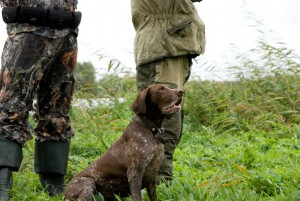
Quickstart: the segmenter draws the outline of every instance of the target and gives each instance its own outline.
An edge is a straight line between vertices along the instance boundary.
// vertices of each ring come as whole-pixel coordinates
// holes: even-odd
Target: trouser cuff
[[[20,168],[23,157],[22,149],[22,145],[17,142],[5,137],[4,135],[0,133],[0,167],[8,167],[12,169],[14,171],[18,171]]]
[[[64,175],[66,174],[68,159],[70,142],[66,141],[36,141],[35,144],[34,168],[35,173],[55,173],[59,174]]]

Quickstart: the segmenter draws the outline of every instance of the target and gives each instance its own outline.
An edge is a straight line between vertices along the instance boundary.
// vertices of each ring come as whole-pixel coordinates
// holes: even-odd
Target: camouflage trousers
[[[159,83],[168,84],[171,88],[175,88],[184,89],[184,85],[189,78],[190,75],[191,59],[186,56],[182,56],[180,57],[173,57],[153,62],[137,67],[137,73],[136,78],[138,91],[140,92],[146,88],[150,85],[154,83]],[[183,110],[179,112],[174,114],[169,118],[164,118],[162,125],[164,127],[165,131],[161,137],[165,143],[164,147],[165,151],[164,160],[162,165],[159,171],[157,180],[159,181],[162,179],[169,181],[171,181],[173,177],[173,157],[175,149],[181,139],[184,113],[183,114]]]
[[[31,127],[28,121],[30,111],[34,109],[36,124],[35,132],[37,140],[57,140],[68,141],[73,135],[70,119],[68,115],[74,90],[74,72],[76,64],[77,54],[77,36],[73,34],[58,38],[46,38],[30,33],[9,34],[5,44],[2,55],[2,65],[0,77],[0,134],[4,135],[9,138],[23,145],[32,138],[31,131]],[[33,99],[36,99],[36,103],[33,107]]]

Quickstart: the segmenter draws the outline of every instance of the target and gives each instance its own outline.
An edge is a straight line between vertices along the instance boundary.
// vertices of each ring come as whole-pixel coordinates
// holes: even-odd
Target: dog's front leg
[[[88,177],[81,177],[77,176],[79,177],[75,177],[69,184],[66,189],[64,193],[64,197],[65,196],[63,200],[71,200],[88,201],[92,201],[93,195],[95,194],[96,188],[96,184],[94,178]]]
[[[147,188],[147,193],[150,200],[150,201],[154,201],[158,200],[156,198],[157,195],[156,194],[156,183],[155,181],[151,183]]]
[[[130,190],[132,198],[133,201],[142,201],[141,194],[142,179],[142,175],[141,171],[136,168],[130,168],[129,170],[128,168],[127,174]]]

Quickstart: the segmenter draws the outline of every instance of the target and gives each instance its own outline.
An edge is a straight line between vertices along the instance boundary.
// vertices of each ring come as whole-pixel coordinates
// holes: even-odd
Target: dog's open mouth
[[[176,102],[172,104],[171,105],[171,106],[166,107],[163,111],[163,113],[168,114],[170,114],[175,113],[180,111],[181,109],[182,98],[178,98],[180,99]]]

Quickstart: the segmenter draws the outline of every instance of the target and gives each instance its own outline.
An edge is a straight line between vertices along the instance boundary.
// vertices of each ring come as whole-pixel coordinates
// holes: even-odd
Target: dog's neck
[[[147,108],[146,112],[145,117],[154,123],[157,127],[161,127],[163,119],[164,119],[166,115],[156,106],[154,105],[150,106],[152,107],[147,107]],[[151,103],[147,103],[150,105],[151,105]],[[149,109],[150,108],[152,109]]]
[[[133,119],[134,120],[138,123],[144,127],[145,127],[151,130],[152,133],[157,137],[164,133],[164,128],[162,127],[161,126],[163,118],[159,121],[161,122],[155,122],[150,119],[146,116],[141,116],[135,115]]]

